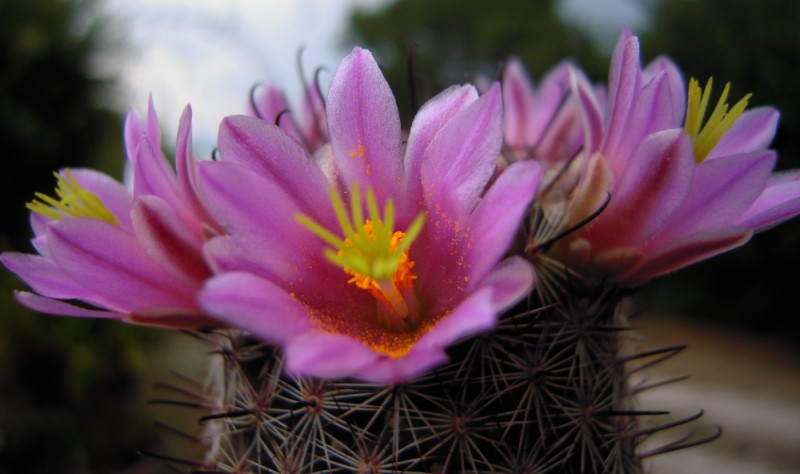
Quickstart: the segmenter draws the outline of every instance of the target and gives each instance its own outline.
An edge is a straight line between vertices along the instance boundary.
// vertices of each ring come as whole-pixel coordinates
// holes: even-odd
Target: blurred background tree
[[[423,84],[423,92],[418,94],[420,103],[448,85],[480,72],[494,78],[504,58],[515,54],[523,60],[535,82],[556,62],[569,55],[595,80],[606,82],[611,49],[600,51],[589,40],[591,32],[559,14],[558,0],[531,2],[520,0],[506,2],[398,0],[375,12],[355,11],[347,39],[373,49],[397,97],[403,116],[408,118],[411,110],[406,75],[406,53],[412,44],[419,45],[414,51],[414,72]],[[732,83],[732,96],[736,99],[752,91],[751,106],[773,105],[783,113],[774,147],[779,153],[780,168],[800,168],[800,89],[794,83],[800,72],[800,4],[782,0],[654,0],[641,3],[646,7],[649,27],[635,33],[641,36],[645,63],[660,54],[667,54],[677,61],[686,75],[705,80],[713,74],[717,84]],[[779,230],[758,235],[746,247],[651,282],[642,294],[646,306],[653,311],[672,313],[695,320],[713,321],[731,327],[785,338],[786,343],[795,341],[800,322],[796,317],[796,278],[779,278],[778,273],[790,272],[800,264],[800,220],[784,224]]]
[[[407,64],[408,53],[413,44],[413,64],[418,105],[449,85],[475,79],[478,73],[491,80],[498,77],[504,61],[511,55],[519,56],[536,79],[564,58],[572,57],[589,73],[597,77],[607,70],[604,57],[597,52],[585,31],[564,22],[558,14],[555,0],[487,2],[479,0],[405,0],[393,2],[376,12],[357,10],[352,15],[346,42],[362,45],[373,50],[396,96],[403,120],[407,123],[412,113]]]
[[[93,473],[114,472],[138,459],[135,452],[152,441],[152,424],[139,414],[143,404],[134,402],[141,388],[141,372],[147,367],[145,353],[159,337],[157,332],[107,322],[53,318],[27,312],[14,301],[10,288],[25,287],[7,271],[2,271],[0,299],[0,473]],[[95,77],[92,62],[99,47],[109,44],[99,22],[90,20],[94,2],[77,0],[3,0],[0,4],[0,141],[4,149],[3,171],[0,175],[0,198],[5,205],[0,208],[0,250],[28,251],[30,232],[25,204],[36,191],[50,193],[56,184],[51,172],[65,166],[90,166],[120,170],[123,156],[121,116],[104,105],[104,98],[114,85],[112,79]]]

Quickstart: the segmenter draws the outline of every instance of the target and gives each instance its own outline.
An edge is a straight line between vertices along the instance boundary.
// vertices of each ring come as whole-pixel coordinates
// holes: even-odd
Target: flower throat
[[[413,282],[416,278],[412,271],[415,263],[410,259],[407,251],[418,236],[424,223],[425,214],[420,212],[405,231],[394,231],[395,210],[393,202],[388,199],[381,213],[372,189],[367,189],[366,202],[369,216],[365,218],[362,209],[361,195],[358,186],[354,184],[350,193],[351,200],[349,214],[337,192],[331,188],[330,196],[338,222],[344,237],[340,237],[302,213],[295,217],[304,226],[333,247],[324,250],[328,260],[341,268],[350,278],[348,282],[370,293],[377,302],[379,323],[389,330],[403,332],[415,330],[420,324],[416,298],[413,289]]]

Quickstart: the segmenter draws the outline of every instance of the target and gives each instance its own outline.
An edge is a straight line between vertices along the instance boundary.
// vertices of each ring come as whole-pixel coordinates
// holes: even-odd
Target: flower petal
[[[472,246],[480,251],[472,252],[468,276],[471,281],[480,281],[497,263],[507,251],[520,226],[528,207],[536,192],[543,173],[542,166],[532,160],[525,160],[513,164],[502,173],[489,189],[470,217],[469,223]]]
[[[415,117],[411,127],[405,157],[407,197],[422,196],[420,170],[426,152],[431,143],[443,127],[459,112],[479,98],[474,86],[466,85],[464,86],[452,86],[425,103]]]
[[[96,295],[98,302],[112,310],[128,313],[141,307],[156,306],[194,308],[194,288],[172,278],[144,254],[134,236],[116,226],[94,219],[63,219],[50,225],[48,237],[50,249],[54,260],[68,276]]]
[[[80,185],[97,196],[103,204],[117,219],[120,226],[126,229],[131,229],[130,213],[130,209],[132,198],[128,191],[121,183],[107,175],[92,169],[82,168],[70,168],[69,172]],[[66,173],[61,173],[66,179]]]
[[[709,160],[733,154],[745,153],[767,148],[774,137],[777,129],[780,113],[771,107],[761,107],[746,111],[742,115],[725,134],[705,159]]]
[[[351,183],[357,183],[364,189],[371,187],[378,196],[393,196],[398,187],[402,172],[402,137],[400,120],[396,102],[389,86],[370,52],[360,48],[354,48],[353,52],[343,60],[333,79],[328,96],[327,107],[331,144],[334,152],[337,168],[348,188]]]
[[[631,161],[622,178],[621,182],[615,185],[611,192],[611,203],[586,229],[594,248],[602,249],[620,246],[634,246],[660,230],[682,203],[690,185],[695,166],[690,138],[680,128],[656,133],[647,137],[634,152],[635,159]]]
[[[502,103],[499,85],[495,83],[486,93],[455,116],[442,128],[426,151],[421,170],[421,178],[428,209],[438,209],[456,219],[466,216],[477,203],[481,193],[494,172],[502,144]]]
[[[614,162],[619,155],[617,151],[620,146],[626,142],[627,129],[630,125],[631,117],[638,99],[641,87],[641,70],[638,38],[632,36],[626,29],[621,36],[613,54],[609,80],[609,103],[610,107],[607,119],[607,131],[602,149],[613,169],[622,168]]]
[[[740,246],[750,239],[753,231],[736,227],[731,227],[723,229],[716,229],[709,231],[704,231],[684,238],[647,256],[645,263],[626,275],[622,275],[617,279],[631,284],[640,284],[654,277],[669,273],[676,270]]]
[[[383,356],[370,348],[350,337],[338,334],[322,332],[308,332],[295,337],[285,346],[284,351],[286,358],[286,370],[291,373],[324,378],[339,378],[357,375],[364,375],[367,380],[373,381],[370,370],[364,370]]]
[[[24,306],[30,309],[41,313],[59,316],[66,316],[96,318],[121,319],[122,314],[116,312],[83,308],[61,301],[22,291],[15,291],[14,294],[16,300]]]
[[[796,171],[777,173],[770,178],[764,191],[755,201],[749,209],[739,217],[736,223],[744,227],[751,228],[758,233],[797,215],[800,211],[800,171]]]
[[[704,230],[727,227],[746,211],[764,190],[768,179],[776,161],[775,153],[769,150],[764,150],[759,152],[730,156],[722,160],[705,161],[696,167],[690,187],[680,208],[670,219],[671,225],[648,243],[652,249],[667,245],[671,242]]]
[[[230,272],[213,278],[207,282],[199,296],[200,305],[208,313],[222,321],[250,332],[257,337],[273,343],[282,344],[313,328],[313,326],[307,315],[305,307],[288,293],[274,284],[257,276],[242,272]]]
[[[298,142],[275,125],[252,117],[236,116],[225,118],[220,126],[219,135],[219,150],[224,162],[240,164],[257,172],[262,178],[267,179],[279,186],[283,192],[290,196],[308,213],[320,209],[329,209],[330,201],[327,192],[331,185],[325,176]]]
[[[178,219],[174,210],[163,200],[155,196],[141,196],[134,204],[131,213],[135,235],[145,253],[154,261],[159,263],[176,278],[184,280],[189,284],[198,284],[210,275],[209,271],[202,257],[202,238],[184,225],[182,221]]]
[[[16,274],[37,293],[48,297],[62,299],[85,299],[94,294],[86,289],[77,281],[69,277],[61,267],[52,259],[37,255],[14,252],[5,252],[0,255],[0,260],[8,269]]]

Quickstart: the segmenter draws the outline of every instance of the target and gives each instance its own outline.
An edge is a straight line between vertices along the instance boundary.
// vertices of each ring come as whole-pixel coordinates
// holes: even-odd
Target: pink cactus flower
[[[274,84],[268,84],[252,88],[249,109],[249,114],[271,122],[284,130],[304,145],[309,152],[313,153],[329,141],[324,104],[316,85],[312,84],[307,85],[302,100],[302,113],[298,114],[293,112],[282,90]]]
[[[582,176],[569,202],[569,226],[591,215],[610,194],[608,207],[588,224],[554,247],[553,252],[570,266],[588,275],[624,284],[636,284],[742,245],[756,232],[766,229],[800,213],[800,174],[793,172],[772,174],[777,154],[768,148],[776,130],[779,112],[768,106],[745,111],[749,95],[730,107],[727,102],[728,85],[709,116],[711,80],[703,91],[695,80],[690,81],[688,91],[677,67],[663,57],[641,70],[638,39],[625,30],[618,43],[611,64],[607,107],[603,111],[586,82],[577,75],[572,76],[572,88],[583,117],[585,130]]]
[[[562,62],[545,75],[538,90],[534,85],[520,60],[512,57],[507,63],[503,73],[504,136],[508,154],[514,160],[533,158],[547,165],[557,165],[565,162],[579,152],[583,138],[583,130],[579,112],[573,101],[567,100],[570,90],[570,70],[574,68],[570,62]]]
[[[125,136],[128,158],[128,181],[123,184],[104,174],[90,169],[64,169],[57,174],[56,198],[40,193],[29,205],[34,236],[32,243],[39,254],[4,252],[0,258],[5,266],[22,278],[36,294],[19,290],[15,295],[21,304],[40,312],[58,315],[120,319],[128,322],[165,327],[200,327],[216,324],[201,311],[196,301],[196,294],[210,273],[202,257],[203,236],[210,224],[195,191],[194,176],[196,163],[191,152],[191,110],[187,107],[179,124],[175,171],[161,151],[161,140],[157,117],[151,99],[146,123],[132,111],[126,119]],[[78,300],[86,305],[78,306],[63,300]]]
[[[206,243],[206,256],[216,272],[199,297],[205,310],[224,321],[283,348],[289,372],[322,377],[354,377],[383,384],[412,379],[446,360],[445,348],[460,339],[493,328],[500,312],[524,296],[533,287],[532,267],[518,256],[502,261],[535,192],[541,174],[539,165],[530,161],[514,164],[489,187],[502,146],[502,105],[498,84],[479,97],[473,86],[452,86],[427,103],[419,112],[404,142],[396,102],[371,53],[358,47],[340,65],[327,96],[327,114],[330,142],[312,157],[298,141],[270,121],[242,116],[224,119],[219,136],[220,162],[202,162],[198,173],[212,214],[227,232]]]

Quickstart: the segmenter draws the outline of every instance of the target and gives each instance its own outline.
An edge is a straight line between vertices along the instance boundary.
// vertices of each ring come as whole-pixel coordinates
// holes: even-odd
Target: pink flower
[[[313,153],[329,141],[324,104],[316,85],[310,84],[306,86],[302,102],[302,114],[298,115],[291,110],[284,94],[280,88],[272,83],[252,89],[249,111],[251,115],[270,121],[284,130],[304,145],[306,149]]]
[[[270,122],[251,117],[229,117],[222,123],[219,139],[221,162],[202,162],[199,175],[213,215],[228,232],[206,243],[206,254],[218,276],[209,281],[200,298],[204,308],[217,317],[283,348],[290,372],[323,377],[354,377],[379,382],[396,382],[412,378],[447,360],[444,349],[458,339],[493,328],[499,312],[525,295],[534,283],[531,267],[518,256],[499,263],[515,234],[540,179],[540,166],[531,161],[514,164],[487,189],[502,143],[502,108],[499,88],[496,84],[480,97],[472,86],[451,87],[427,103],[419,112],[405,142],[394,97],[369,51],[356,48],[342,63],[333,80],[326,102],[330,144],[311,157],[297,140]]]
[[[731,107],[727,103],[727,86],[711,115],[706,112],[710,107],[710,82],[703,92],[695,81],[690,82],[688,103],[685,83],[676,66],[662,57],[641,70],[638,39],[625,30],[618,43],[611,64],[607,107],[603,110],[585,81],[574,74],[572,80],[573,95],[579,104],[585,127],[583,174],[569,201],[569,226],[579,222],[594,212],[610,194],[609,206],[588,224],[554,247],[554,254],[583,273],[625,284],[635,284],[699,261],[741,245],[755,232],[764,230],[800,213],[800,175],[796,172],[771,174],[776,160],[776,152],[767,149],[774,135],[778,119],[778,112],[768,106],[745,111],[749,95]]]
[[[545,75],[538,91],[534,86],[519,58],[511,58],[506,65],[503,75],[504,131],[505,142],[512,159],[532,158],[548,165],[563,163],[574,156],[580,149],[583,137],[582,126],[578,109],[573,101],[567,100],[570,87],[570,72],[573,68],[570,62],[562,62]]]
[[[133,111],[126,117],[125,135],[129,164],[128,179],[125,185],[102,173],[88,169],[66,169],[56,174],[58,181],[55,198],[40,193],[29,205],[34,236],[32,242],[38,254],[4,252],[0,258],[5,265],[19,276],[38,294],[19,291],[15,296],[25,306],[44,313],[71,316],[113,318],[141,324],[171,327],[201,327],[214,322],[200,311],[195,295],[210,272],[202,257],[203,235],[209,224],[195,190],[194,177],[196,163],[191,153],[191,110],[187,107],[179,125],[175,172],[161,151],[159,126],[151,99],[146,123],[140,120]],[[90,306],[77,306],[62,300],[77,300]]]

